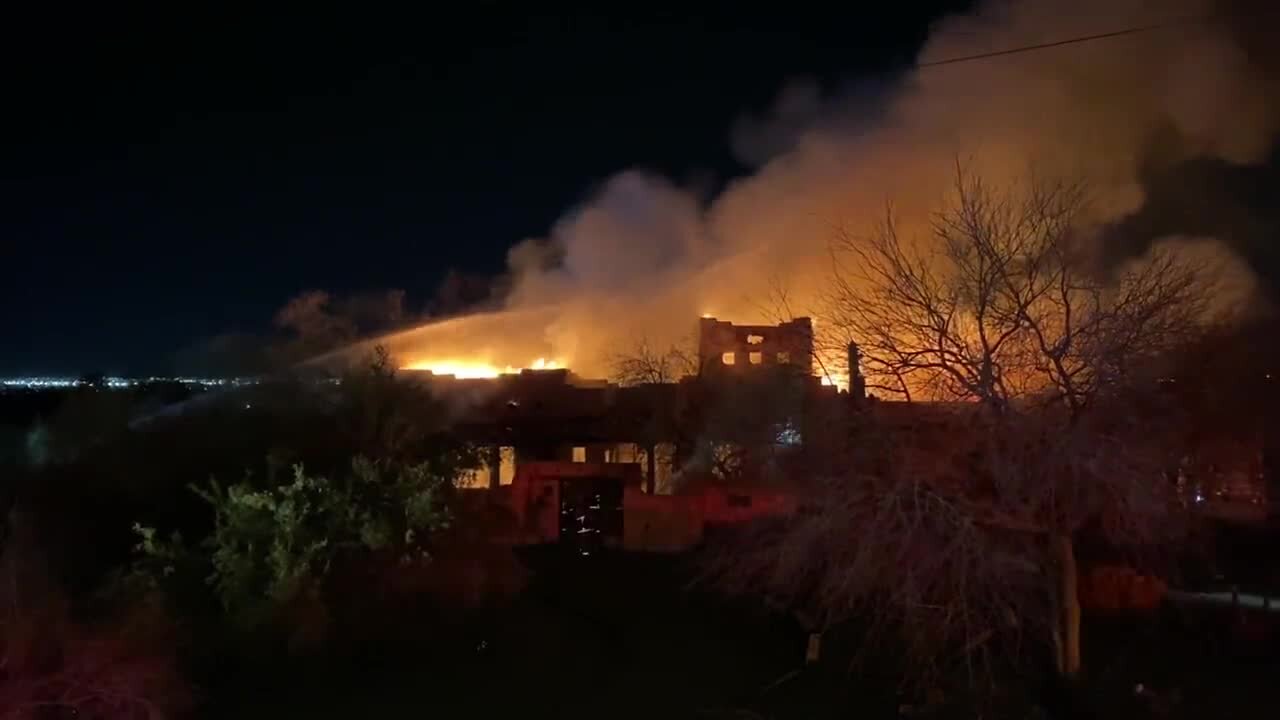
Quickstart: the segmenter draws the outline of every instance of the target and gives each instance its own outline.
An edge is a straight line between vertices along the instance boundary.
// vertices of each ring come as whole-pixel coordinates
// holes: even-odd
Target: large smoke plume
[[[1275,56],[1255,28],[1275,24],[1265,5],[1188,0],[1048,0],[983,4],[974,12],[940,21],[919,55],[918,66],[887,88],[825,94],[810,82],[782,89],[775,110],[739,119],[732,135],[734,150],[756,170],[709,199],[658,176],[627,170],[608,180],[589,202],[568,212],[544,238],[527,240],[509,251],[511,289],[503,311],[431,325],[388,338],[392,352],[409,359],[481,354],[492,363],[522,365],[537,357],[561,359],[583,375],[606,375],[608,357],[643,336],[655,344],[688,337],[697,316],[708,313],[738,322],[763,321],[771,286],[786,286],[797,309],[808,309],[830,269],[827,246],[836,228],[869,228],[891,202],[904,227],[918,229],[943,199],[959,157],[990,183],[1012,182],[1029,172],[1083,178],[1090,184],[1098,228],[1115,227],[1145,206],[1144,179],[1161,168],[1202,156],[1230,164],[1255,162],[1271,150],[1279,114]],[[940,60],[1153,24],[1166,27],[1118,37],[966,62],[927,66]],[[1100,231],[1113,262],[1140,254],[1160,237],[1122,237]],[[1228,255],[1211,237],[1199,249],[1218,258]]]

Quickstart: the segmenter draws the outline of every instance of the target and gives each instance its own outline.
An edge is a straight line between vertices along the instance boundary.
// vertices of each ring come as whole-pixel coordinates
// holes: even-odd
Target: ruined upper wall
[[[806,375],[813,375],[813,333],[811,319],[802,317],[777,325],[738,325],[704,316],[699,324],[699,362],[701,367],[710,371],[748,372],[756,368],[787,364],[798,368]]]

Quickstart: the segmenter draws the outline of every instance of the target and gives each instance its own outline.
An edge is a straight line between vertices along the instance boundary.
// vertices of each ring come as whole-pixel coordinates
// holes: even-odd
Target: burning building
[[[842,395],[834,387],[824,386],[813,372],[812,322],[805,317],[775,326],[739,325],[704,317],[699,325],[697,371],[675,381],[622,385],[604,380],[585,379],[564,368],[523,370],[489,377],[432,373],[423,375],[456,413],[455,432],[486,449],[487,464],[469,478],[468,485],[495,488],[511,483],[522,465],[532,462],[635,464],[640,468],[646,493],[672,493],[677,478],[711,474],[739,483],[760,475],[763,458],[731,457],[742,445],[774,447],[780,456],[803,442],[810,409],[836,404]]]
[[[566,368],[525,369],[490,377],[424,372],[422,376],[455,413],[454,432],[484,449],[486,463],[464,480],[465,487],[488,490],[513,512],[516,544],[559,544],[587,554],[610,547],[662,552],[683,550],[700,542],[704,529],[792,511],[792,496],[765,480],[786,474],[788,461],[801,451],[817,416],[846,406],[851,398],[814,375],[812,322],[806,317],[777,325],[740,325],[705,317],[699,324],[697,363],[689,375],[671,381],[628,384],[582,378]]]

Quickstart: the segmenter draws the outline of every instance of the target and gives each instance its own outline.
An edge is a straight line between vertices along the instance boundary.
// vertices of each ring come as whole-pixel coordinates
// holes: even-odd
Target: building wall
[[[752,487],[729,488],[721,487],[708,487],[703,489],[702,496],[704,522],[709,525],[731,525],[749,522],[760,518],[789,516],[796,511],[796,500],[792,494],[775,490]]]
[[[737,432],[738,421],[726,430],[723,415],[774,423],[773,415],[783,413],[776,423],[794,429],[783,442],[796,445],[813,434],[807,426],[809,406],[824,407],[830,403],[812,403],[810,396],[823,391],[814,375],[812,323],[805,317],[775,326],[740,325],[708,318],[701,320],[699,350],[710,376],[728,370],[728,384],[691,377],[678,382],[622,387],[602,381],[585,381],[563,370],[524,372],[492,379],[463,380],[425,375],[422,380],[452,405],[465,409],[455,426],[458,435],[484,448],[484,467],[462,479],[461,486],[498,488],[510,484],[520,467],[530,462],[638,463],[656,494],[675,493],[675,475],[689,460],[694,438],[705,437],[697,423],[714,423],[712,430]],[[797,369],[797,383],[753,383],[751,371],[778,367],[783,364]],[[732,366],[723,364],[726,354],[733,358]]]
[[[560,446],[550,457],[541,457],[535,460],[554,460],[564,462],[583,462],[587,464],[636,465],[647,475],[649,468],[649,449],[634,442],[590,442]],[[660,442],[653,446],[654,492],[660,495],[671,495],[675,490],[676,458],[676,446],[668,442]]]
[[[561,521],[561,481],[579,479],[605,479],[616,483],[619,491],[638,490],[642,480],[639,466],[619,464],[607,465],[558,461],[530,461],[521,465],[509,492],[505,497],[516,519],[515,541],[522,544],[539,544],[554,543],[560,540]]]
[[[764,518],[786,516],[795,512],[796,502],[791,493],[748,487],[736,488],[708,487],[675,495],[647,494],[641,490],[640,466],[633,464],[603,464],[564,462],[528,462],[520,470],[513,485],[498,496],[508,503],[516,519],[512,540],[518,544],[551,544],[563,541],[561,508],[563,481],[587,478],[616,483],[621,492],[622,513],[621,544],[626,550],[648,552],[683,552],[697,545],[708,527],[744,524]]]
[[[682,552],[697,546],[702,541],[704,524],[701,499],[672,495],[649,495],[641,492],[639,488],[626,488],[624,496],[624,549],[635,552]]]
[[[702,318],[699,327],[699,363],[703,369],[737,373],[748,372],[755,368],[784,364],[796,366],[807,376],[813,373],[813,337],[812,324],[809,318],[802,317],[775,326],[761,325],[738,325],[713,318]]]

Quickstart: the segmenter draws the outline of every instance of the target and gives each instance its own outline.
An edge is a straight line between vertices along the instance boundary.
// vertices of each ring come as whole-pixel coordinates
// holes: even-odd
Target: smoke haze
[[[1258,161],[1273,149],[1278,117],[1275,52],[1257,28],[1274,26],[1276,16],[1248,3],[1201,0],[1046,0],[1030,2],[991,2],[937,24],[917,59],[918,64],[1142,26],[1170,24],[1162,29],[1013,55],[928,67],[904,74],[891,86],[865,84],[830,97],[809,80],[782,89],[772,110],[739,118],[729,137],[736,156],[757,168],[710,199],[659,176],[627,170],[606,181],[589,201],[563,215],[546,236],[518,243],[508,254],[510,288],[504,310],[423,327],[382,339],[405,362],[479,354],[487,363],[521,366],[536,358],[553,358],[590,377],[607,375],[609,357],[643,337],[655,345],[685,339],[702,313],[739,322],[767,321],[770,287],[785,286],[798,312],[810,310],[829,270],[827,246],[837,228],[868,230],[891,201],[904,231],[917,234],[945,197],[958,158],[987,182],[1002,185],[1035,174],[1085,179],[1089,183],[1097,228],[1125,228],[1124,220],[1145,210],[1147,180],[1164,169],[1202,157],[1233,166]],[[1140,255],[1165,236],[1185,244],[1180,227],[1166,227],[1158,237],[1100,231],[1102,256],[1121,260]],[[1220,240],[1196,232],[1195,252],[1221,259],[1232,272],[1249,275]]]

